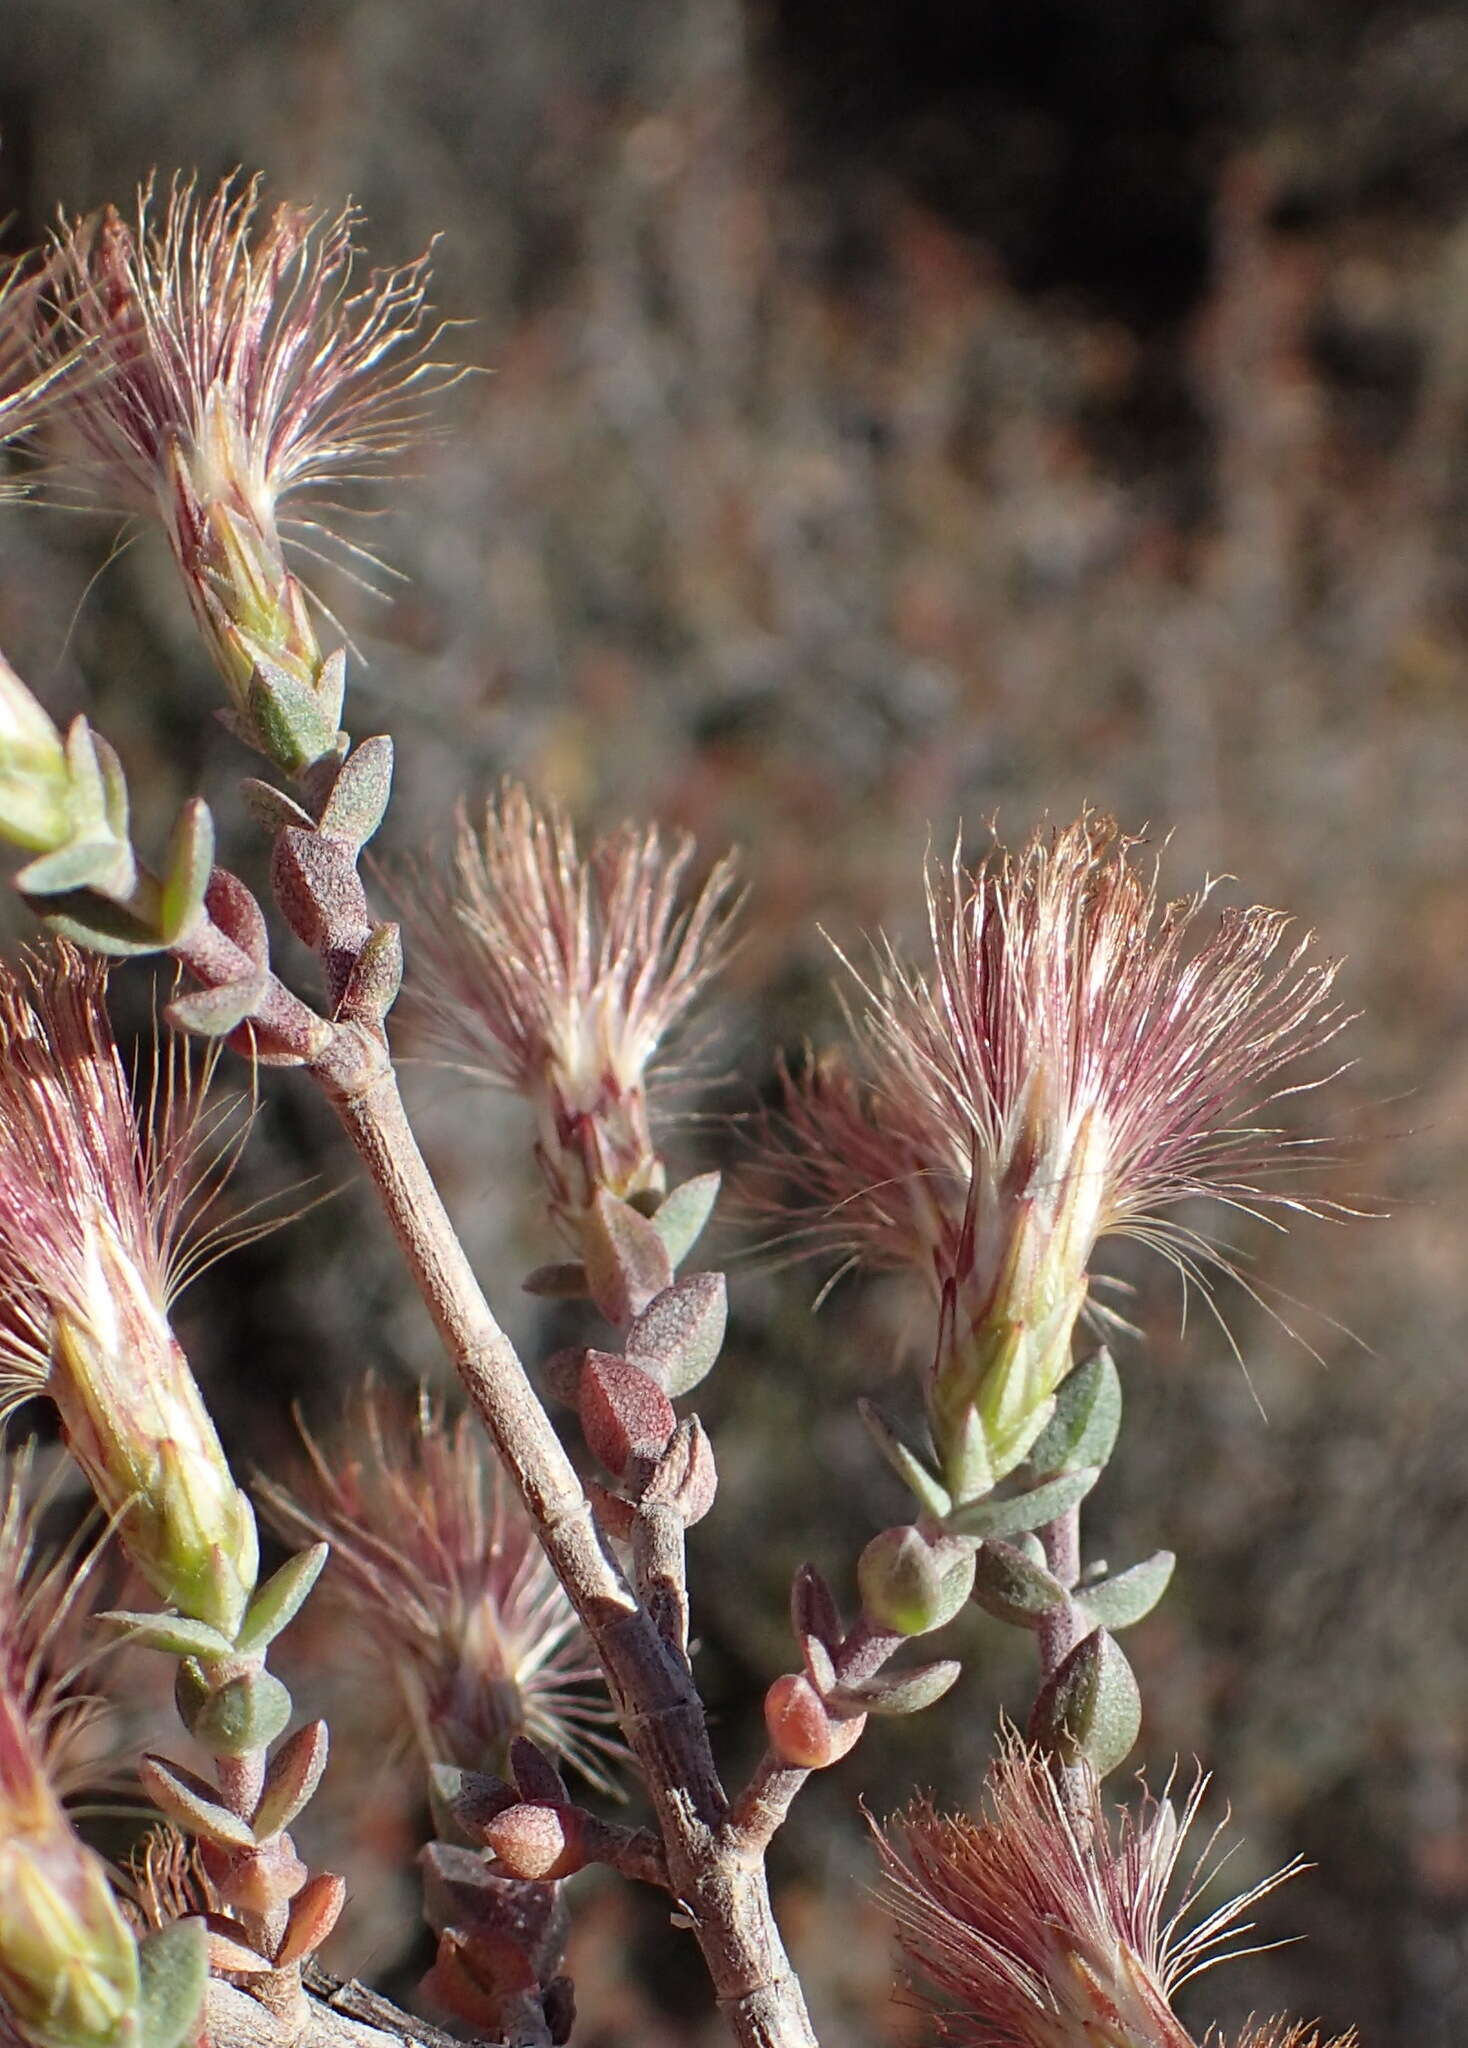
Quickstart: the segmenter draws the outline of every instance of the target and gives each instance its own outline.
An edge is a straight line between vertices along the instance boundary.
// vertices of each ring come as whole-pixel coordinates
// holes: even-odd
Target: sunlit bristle
[[[524,1732],[603,1789],[611,1786],[608,1769],[622,1754],[595,1658],[526,1516],[469,1416],[450,1421],[425,1393],[411,1416],[385,1390],[368,1389],[343,1432],[327,1443],[304,1436],[311,1472],[296,1489],[269,1481],[258,1488],[265,1514],[289,1541],[327,1541],[333,1554],[318,1599],[351,1620],[352,1636],[390,1683],[401,1727],[426,1759],[483,1770],[501,1767],[510,1738]]]

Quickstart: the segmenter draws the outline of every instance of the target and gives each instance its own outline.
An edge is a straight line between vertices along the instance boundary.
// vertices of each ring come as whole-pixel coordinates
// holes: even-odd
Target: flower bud
[[[128,1552],[162,1599],[233,1638],[243,1618],[258,1572],[257,1535],[251,1505],[235,1485],[220,1443],[180,1348],[147,1284],[107,1216],[99,1211],[87,1235],[84,1269],[77,1277],[74,1304],[56,1316],[49,1390],[58,1405],[69,1445],[108,1512],[116,1515]]]
[[[865,1615],[876,1627],[903,1635],[923,1634],[939,1628],[957,1613],[972,1592],[975,1570],[972,1546],[942,1539],[932,1543],[912,1525],[887,1530],[870,1541],[858,1562],[858,1579]]]
[[[775,1680],[766,1693],[764,1712],[770,1747],[783,1764],[802,1769],[822,1769],[836,1762],[854,1746],[866,1726],[864,1713],[838,1718],[831,1714],[808,1678],[802,1674],[785,1674]]]
[[[141,1984],[135,1939],[123,1920],[100,1859],[77,1839],[35,1756],[25,1729],[9,1701],[0,1695],[0,2008],[13,2015],[35,2048],[130,2048],[137,2042]]]

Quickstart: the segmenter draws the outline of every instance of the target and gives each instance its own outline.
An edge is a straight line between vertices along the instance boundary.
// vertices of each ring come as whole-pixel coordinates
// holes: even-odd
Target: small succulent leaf
[[[797,1571],[792,1582],[791,1603],[792,1630],[798,1643],[803,1646],[809,1637],[819,1641],[833,1657],[840,1647],[845,1633],[837,1603],[828,1582],[814,1565],[806,1562]]]
[[[253,1668],[215,1688],[196,1717],[191,1732],[214,1756],[238,1758],[269,1745],[286,1729],[294,1707],[288,1688],[269,1671]]]
[[[131,864],[127,848],[110,837],[76,838],[52,853],[44,854],[26,864],[15,877],[16,885],[27,895],[40,896],[95,889],[105,891],[128,886]]]
[[[202,1916],[207,1935],[207,1953],[210,1973],[227,1973],[248,1977],[268,1974],[276,1965],[245,1942],[239,1922],[222,1913],[209,1912]]]
[[[252,1016],[266,992],[266,975],[258,972],[239,980],[213,988],[191,991],[172,999],[165,1007],[165,1017],[175,1027],[211,1037],[225,1037]]]
[[[404,955],[400,926],[392,921],[376,925],[358,954],[352,968],[341,1001],[341,1012],[347,1016],[379,1025],[392,1009],[401,988],[404,970]]]
[[[945,1696],[960,1676],[962,1666],[955,1660],[939,1660],[907,1671],[879,1674],[860,1684],[835,1688],[828,1696],[828,1705],[840,1713],[860,1712],[892,1717],[909,1715],[923,1710]]]
[[[316,1792],[330,1755],[327,1723],[317,1719],[295,1732],[270,1761],[261,1797],[251,1823],[257,1840],[265,1841],[290,1826]]]
[[[162,942],[158,934],[124,908],[86,890],[77,890],[52,903],[36,906],[49,929],[81,947],[115,957],[137,957],[162,950]]]
[[[1091,1623],[1114,1633],[1133,1625],[1150,1613],[1165,1593],[1172,1577],[1176,1561],[1173,1552],[1162,1550],[1140,1563],[1111,1577],[1086,1586],[1077,1597],[1078,1604]]]
[[[339,727],[343,716],[346,687],[347,655],[345,647],[340,647],[325,657],[318,668],[313,685],[314,692],[322,708],[323,714],[333,726]]]
[[[522,1282],[522,1290],[535,1296],[556,1299],[587,1299],[590,1290],[585,1266],[580,1262],[555,1262],[535,1268]]]
[[[550,1354],[540,1365],[540,1376],[542,1384],[553,1399],[565,1405],[574,1407],[577,1401],[581,1370],[588,1354],[586,1346],[573,1346],[560,1349]]]
[[[97,737],[83,714],[71,720],[65,736],[64,749],[71,780],[70,809],[83,835],[107,839],[113,837],[108,816],[109,791]]]
[[[276,1967],[283,1968],[300,1962],[314,1953],[329,1936],[336,1924],[346,1900],[346,1881],[336,1873],[322,1872],[311,1878],[291,1903],[285,1936],[276,1954]]]
[[[238,1640],[238,1649],[245,1654],[254,1654],[263,1649],[287,1627],[313,1589],[329,1557],[329,1546],[323,1542],[311,1546],[287,1560],[255,1593],[248,1607]]]
[[[586,1355],[577,1386],[577,1411],[588,1447],[613,1476],[621,1479],[633,1455],[661,1455],[676,1430],[677,1417],[661,1387],[650,1376],[614,1354],[591,1350]]]
[[[142,2033],[148,2048],[180,2048],[192,2041],[198,2029],[207,1988],[209,1965],[209,1939],[204,1920],[193,1917],[172,1922],[152,1933],[139,1944]]]
[[[110,835],[122,845],[128,845],[130,836],[129,799],[125,771],[116,750],[100,735],[94,732],[89,736],[102,784],[103,813]]]
[[[164,863],[159,924],[162,937],[171,945],[184,936],[204,913],[207,888],[214,862],[215,840],[213,820],[207,804],[201,798],[192,798],[184,805],[175,824]]]
[[[181,1723],[191,1734],[198,1715],[210,1696],[211,1687],[201,1664],[194,1657],[186,1657],[180,1660],[175,1677],[174,1694],[175,1704]]]
[[[645,1505],[670,1507],[688,1528],[706,1516],[717,1495],[718,1475],[711,1441],[699,1418],[695,1414],[680,1421],[641,1495]]]
[[[1104,1467],[1112,1454],[1122,1419],[1123,1393],[1119,1374],[1108,1350],[1102,1349],[1071,1372],[1058,1390],[1052,1417],[1029,1451],[1031,1469],[1041,1476],[1065,1474],[1086,1466]]]
[[[666,1246],[653,1222],[601,1188],[580,1222],[589,1288],[598,1309],[613,1324],[624,1325],[640,1315],[673,1280],[673,1268]]]
[[[874,1403],[862,1397],[857,1404],[861,1418],[877,1448],[899,1478],[909,1489],[925,1512],[941,1520],[949,1514],[953,1505],[952,1497],[923,1459],[902,1440],[889,1420]]]
[[[677,1268],[688,1254],[706,1226],[720,1193],[721,1175],[715,1171],[693,1177],[681,1183],[667,1194],[651,1219],[664,1244],[673,1268]]]
[[[253,1832],[245,1821],[218,1803],[216,1789],[192,1773],[156,1755],[145,1755],[139,1766],[139,1784],[150,1800],[184,1830],[224,1849],[239,1850],[254,1846]]]
[[[1005,1537],[1038,1528],[1066,1512],[1086,1497],[1100,1477],[1100,1468],[1092,1466],[1065,1473],[1027,1491],[1004,1499],[984,1499],[956,1509],[943,1522],[949,1534],[984,1538]]]
[[[393,770],[393,742],[387,735],[378,735],[364,740],[345,758],[320,817],[320,831],[360,849],[371,839],[381,824],[391,793]]]
[[[991,1493],[997,1482],[990,1445],[983,1420],[976,1408],[970,1406],[957,1423],[945,1430],[942,1438],[944,1481],[954,1503],[964,1505],[981,1500]]]
[[[522,1800],[543,1803],[568,1803],[570,1799],[569,1789],[557,1768],[545,1751],[527,1735],[519,1734],[512,1739],[509,1754],[509,1767]]]
[[[972,1598],[978,1605],[998,1619],[1026,1628],[1038,1628],[1047,1614],[1067,1601],[1066,1589],[1043,1565],[1033,1562],[1022,1550],[993,1538],[981,1545],[975,1557],[976,1573]]]
[[[286,793],[257,778],[243,778],[239,786],[249,812],[259,826],[272,836],[286,827],[311,830],[315,824],[311,814]]]
[[[1035,1704],[1029,1731],[1032,1742],[1054,1751],[1064,1765],[1084,1761],[1102,1778],[1129,1756],[1141,1727],[1141,1702],[1137,1683],[1124,1653],[1104,1629],[1097,1629],[1078,1643],[1046,1684]]]
[[[313,763],[335,750],[337,726],[310,686],[274,663],[260,657],[248,690],[248,713],[256,742],[287,774],[298,775]]]
[[[520,1801],[522,1795],[516,1788],[500,1777],[443,1764],[430,1766],[430,1788],[433,1799],[445,1813],[449,1814],[472,1840],[481,1840],[484,1825]]]
[[[142,1647],[180,1658],[216,1658],[229,1655],[234,1647],[229,1638],[209,1625],[181,1615],[111,1611],[97,1615],[97,1619],[110,1627],[126,1633],[131,1641]]]
[[[269,937],[264,915],[255,896],[242,880],[229,871],[217,866],[210,877],[205,896],[205,905],[212,919],[226,938],[246,954],[258,970],[266,970],[269,963]]]
[[[727,1325],[727,1284],[723,1273],[708,1272],[691,1275],[663,1290],[632,1323],[625,1347],[625,1357],[653,1377],[672,1399],[687,1393],[702,1381],[718,1358]]]
[[[836,1684],[836,1674],[834,1660],[822,1641],[814,1635],[805,1635],[799,1640],[807,1675],[814,1689],[824,1698],[831,1694]]]

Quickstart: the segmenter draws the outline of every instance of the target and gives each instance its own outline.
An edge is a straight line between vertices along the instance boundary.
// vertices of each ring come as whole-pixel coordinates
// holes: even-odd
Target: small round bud
[[[966,1602],[974,1584],[975,1566],[971,1548],[942,1538],[931,1543],[917,1527],[910,1525],[883,1532],[868,1543],[858,1563],[858,1578],[865,1615],[877,1627],[902,1635],[919,1635],[936,1629],[952,1618]]]
[[[586,1863],[584,1819],[577,1808],[567,1805],[525,1802],[507,1809],[484,1826],[481,1835],[507,1875],[524,1880],[547,1881],[570,1876]]]
[[[856,1744],[866,1723],[864,1714],[835,1720],[808,1679],[804,1674],[787,1674],[776,1679],[767,1692],[764,1705],[766,1727],[771,1748],[783,1764],[806,1769],[822,1769],[839,1760]]]

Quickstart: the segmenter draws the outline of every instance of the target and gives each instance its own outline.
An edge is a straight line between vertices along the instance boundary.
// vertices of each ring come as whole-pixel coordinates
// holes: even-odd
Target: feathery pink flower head
[[[1215,1257],[1206,1239],[1168,1213],[1200,1194],[1246,1211],[1271,1203],[1307,1210],[1324,1207],[1274,1182],[1299,1147],[1268,1122],[1267,1105],[1289,1090],[1283,1071],[1328,1040],[1344,1021],[1330,999],[1335,964],[1316,960],[1279,912],[1259,907],[1207,916],[1208,889],[1170,904],[1160,900],[1155,872],[1111,820],[1088,813],[1066,830],[1038,832],[1022,849],[928,878],[932,965],[914,971],[886,945],[851,1011],[858,1065],[823,1058],[786,1082],[784,1113],[770,1134],[766,1161],[820,1212],[803,1230],[805,1244],[883,1266],[916,1268],[935,1285],[944,1328],[929,1399],[940,1450],[964,1437],[970,1470],[961,1497],[971,1497],[1018,1464],[1044,1424],[1088,1289],[1087,1265],[1099,1237],[1120,1232],[1161,1246],[1190,1275]]]
[[[1149,1799],[1140,1815],[1124,1812],[1112,1827],[1093,1781],[1084,1811],[1074,1814],[1049,1761],[1012,1737],[990,1769],[983,1817],[944,1817],[920,1801],[879,1833],[886,1897],[918,2003],[931,2020],[934,2040],[969,2048],[1197,2048],[1172,2008],[1175,1994],[1189,1979],[1231,1956],[1250,1953],[1248,1911],[1298,1867],[1292,1866],[1209,1911],[1195,1911],[1195,1898],[1208,1882],[1209,1843],[1170,1902],[1204,1789],[1201,1780],[1179,1814],[1170,1801]],[[1293,2032],[1278,2039],[1274,2048],[1309,2047]],[[1268,2030],[1238,2048],[1270,2048]]]
[[[24,258],[8,263],[0,261],[0,446],[30,434],[61,394],[64,384],[80,369],[86,350],[61,336],[56,316],[45,311],[40,302],[40,275],[33,261]],[[0,478],[0,498],[8,494],[8,485]]]
[[[155,1077],[153,1114],[138,1115],[104,1007],[105,969],[63,942],[31,954],[20,972],[0,963],[0,1414],[36,1394],[49,1394],[60,1413],[67,1441],[138,1567],[163,1599],[233,1636],[256,1580],[257,1549],[253,1514],[233,1481],[222,1448],[168,1320],[172,1299],[189,1274],[220,1248],[218,1230],[200,1230],[219,1185],[203,1088],[171,1054]]]
[[[451,1423],[423,1392],[414,1418],[403,1415],[380,1389],[368,1389],[343,1440],[327,1449],[305,1436],[312,1474],[299,1489],[267,1481],[258,1488],[266,1515],[287,1540],[327,1541],[333,1553],[317,1599],[350,1619],[354,1636],[396,1694],[402,1724],[426,1760],[479,1770],[499,1769],[511,1739],[522,1732],[603,1788],[609,1784],[605,1765],[622,1754],[596,1664],[573,1610],[541,1550],[531,1524],[468,1415]]]
[[[10,2034],[31,2048],[141,2048],[138,2031],[141,1984],[135,1942],[114,1897],[103,1862],[75,1835],[62,1801],[81,1762],[78,1750],[99,1709],[79,1688],[78,1621],[89,1612],[88,1594],[97,1551],[80,1541],[54,1556],[43,1555],[37,1533],[50,1496],[33,1484],[30,1457],[0,1458],[0,2041]]]
[[[536,1111],[537,1158],[549,1188],[552,1213],[574,1241],[580,1216],[602,1188],[623,1200],[661,1194],[667,1181],[651,1125],[649,1096],[668,1071],[664,1048],[730,950],[734,863],[720,860],[696,895],[682,889],[695,849],[689,837],[666,846],[655,827],[622,826],[580,854],[571,822],[558,806],[537,807],[524,789],[511,783],[487,804],[480,832],[462,814],[448,874],[421,873],[399,893],[416,976],[409,989],[435,1047],[467,1068],[523,1096]]]
[[[71,387],[61,412],[75,453],[67,465],[117,508],[160,519],[242,723],[251,724],[251,684],[262,660],[324,701],[332,692],[301,587],[286,567],[282,535],[294,523],[314,548],[334,536],[312,517],[288,518],[286,503],[310,497],[328,515],[321,493],[382,472],[413,439],[425,397],[456,374],[430,359],[434,336],[427,310],[428,256],[352,287],[358,213],[350,206],[333,218],[284,205],[260,222],[260,180],[235,177],[205,197],[192,182],[175,182],[161,203],[145,188],[133,222],[110,209],[67,226],[57,237],[48,282],[59,314],[50,349],[86,344],[97,373]]]

